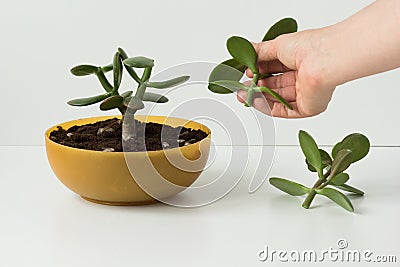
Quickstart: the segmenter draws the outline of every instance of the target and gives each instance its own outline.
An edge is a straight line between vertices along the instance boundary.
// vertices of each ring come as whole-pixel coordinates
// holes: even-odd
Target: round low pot
[[[190,145],[157,151],[135,152],[105,152],[73,148],[59,144],[49,139],[49,134],[59,126],[66,129],[76,125],[84,125],[121,116],[104,116],[99,117],[80,119],[59,124],[47,130],[45,134],[45,142],[48,161],[57,178],[68,188],[85,199],[97,203],[111,205],[140,205],[154,203],[168,197],[172,197],[191,185],[200,175],[206,164],[210,148],[210,139],[211,133],[209,128],[197,122],[175,118],[159,116],[135,116],[136,120],[164,124],[174,127],[182,126],[194,129],[200,129],[209,135],[202,140]]]

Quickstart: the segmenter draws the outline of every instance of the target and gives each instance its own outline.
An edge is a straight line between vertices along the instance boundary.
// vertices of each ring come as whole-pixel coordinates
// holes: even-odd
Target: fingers
[[[289,86],[291,87],[287,87],[279,89],[271,89],[283,97],[286,101],[291,102],[292,102],[296,101],[296,97],[297,97],[296,93],[296,89],[295,86]],[[267,93],[263,93],[263,95],[266,99],[271,101],[274,102],[279,102],[276,98]]]
[[[258,85],[267,87],[273,89],[285,88],[286,87],[295,86],[296,82],[296,74],[294,71],[290,71],[282,74],[273,76],[259,81]]]
[[[284,98],[286,101],[291,102],[295,102],[297,97],[296,90],[295,86],[291,86],[287,87],[278,89],[271,89],[273,90]],[[254,93],[254,98],[260,98],[264,101],[267,100],[273,102],[279,102],[276,98],[267,93],[256,93],[255,95]],[[247,91],[240,90],[237,94],[237,98],[239,102],[244,103],[247,95]]]
[[[272,41],[267,41],[259,43],[254,43],[253,45],[256,51],[258,60],[260,62],[265,62],[269,61],[276,60],[278,59],[277,52],[277,44],[275,40],[270,40]]]
[[[247,92],[243,90],[239,90],[237,93],[237,98],[240,103],[245,103],[246,98],[247,94]]]
[[[293,108],[293,110],[288,109],[288,108],[281,103],[279,102],[273,102],[269,100],[265,101],[265,99],[261,98],[255,98],[252,106],[261,112],[269,116],[281,118],[301,118],[308,117],[298,111],[297,103],[295,102],[290,102]]]
[[[259,81],[257,86],[264,86],[269,88],[273,90],[282,96],[285,100],[290,101],[296,101],[296,74],[293,70],[285,73],[267,78]],[[264,92],[264,96],[269,100],[276,102],[277,100],[269,94],[265,93]],[[252,81],[247,81],[243,83],[249,87]]]
[[[281,62],[277,60],[272,60],[274,61],[258,62],[259,73],[272,74],[280,73],[284,73],[292,70],[281,63]],[[254,77],[253,76],[253,74],[250,69],[246,69],[246,76],[250,78]]]
[[[265,73],[270,74],[287,72],[287,71],[291,70],[289,67],[285,66],[282,62],[278,60],[277,49],[277,42],[274,40],[269,41],[258,43],[252,43],[255,49],[257,54],[259,73]],[[254,77],[253,76],[252,72],[247,68],[246,75],[250,78]]]
[[[269,116],[288,118],[294,118],[301,117],[297,111],[295,112],[292,111],[287,109],[284,105],[279,102],[274,102],[270,97],[266,97],[260,93],[255,93],[253,101],[252,106],[256,109],[265,114]],[[246,99],[247,93],[246,91],[241,90],[237,92],[237,97],[239,101],[239,102],[244,103]],[[295,109],[296,105],[296,102],[291,102],[292,105]]]
[[[258,62],[259,72],[262,73],[266,73],[270,74],[286,72],[290,70],[292,70],[291,69],[282,64],[279,60],[273,60],[271,61],[260,61]]]
[[[297,103],[295,102],[289,103],[292,105],[293,109],[293,110],[288,109],[288,108],[281,103],[277,102],[274,102],[271,108],[271,116],[275,117],[284,118],[302,118],[307,117],[300,113],[297,106]]]
[[[281,103],[276,101],[272,99],[269,95],[265,97],[258,93],[256,93],[252,103],[254,108],[263,113],[269,116],[277,117],[282,118],[302,118],[312,116],[302,113],[304,112],[299,111],[298,104],[294,99],[294,101],[287,99],[293,107],[293,111],[289,109]],[[237,92],[237,97],[240,103],[244,103],[246,99],[247,92],[242,90]],[[282,94],[280,95],[285,95],[285,89],[279,89],[274,91],[278,91]],[[292,90],[286,90],[286,92],[290,92]]]
[[[246,76],[250,78],[253,78],[253,74],[249,68],[247,68],[246,71]]]

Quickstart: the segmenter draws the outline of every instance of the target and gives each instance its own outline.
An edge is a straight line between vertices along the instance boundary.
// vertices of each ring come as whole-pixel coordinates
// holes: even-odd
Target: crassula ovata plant
[[[298,196],[307,195],[302,206],[308,210],[313,200],[316,195],[322,195],[330,199],[345,209],[352,212],[354,209],[352,204],[348,197],[336,189],[338,189],[358,195],[364,195],[364,192],[354,187],[347,184],[350,177],[346,172],[350,165],[362,159],[368,154],[370,147],[370,143],[367,137],[359,133],[354,133],[347,136],[340,142],[334,146],[330,155],[324,150],[319,148],[312,136],[306,132],[301,130],[298,135],[300,145],[306,159],[306,163],[310,171],[318,173],[318,179],[312,187],[310,188],[298,183],[281,178],[273,177],[269,179],[270,184],[284,192],[294,196]]]
[[[84,76],[93,74],[97,76],[102,86],[106,92],[100,95],[84,98],[76,99],[68,101],[68,104],[74,106],[85,106],[95,104],[101,102],[100,109],[105,110],[118,109],[124,117],[129,108],[132,112],[129,113],[133,115],[136,111],[144,108],[143,101],[147,101],[159,103],[165,103],[169,99],[162,95],[146,92],[146,88],[164,89],[178,85],[188,80],[190,76],[182,76],[170,80],[159,82],[150,81],[152,70],[154,66],[154,60],[146,57],[140,56],[129,58],[126,53],[122,48],[118,48],[118,51],[115,53],[112,64],[106,66],[80,65],[76,66],[71,69],[71,73],[76,76]],[[135,94],[133,96],[133,91],[128,91],[121,94],[119,92],[123,71],[123,66],[128,73],[138,84]],[[113,86],[108,80],[104,74],[113,70]],[[144,69],[142,76],[140,78],[135,69]]]
[[[183,76],[160,82],[156,82],[150,81],[152,70],[154,66],[154,60],[143,56],[138,56],[129,58],[126,53],[122,48],[119,47],[113,58],[113,63],[105,66],[81,65],[76,66],[71,69],[71,73],[76,76],[96,75],[105,91],[105,93],[91,97],[75,99],[68,101],[68,104],[74,106],[87,106],[101,102],[100,109],[104,111],[108,110],[117,109],[121,112],[124,122],[126,114],[133,118],[136,111],[144,108],[144,101],[148,101],[158,103],[164,103],[168,101],[167,97],[156,93],[146,92],[147,88],[163,89],[173,87],[187,81],[191,77],[187,76]],[[124,66],[128,74],[138,83],[135,95],[133,91],[128,91],[121,94],[119,92]],[[126,134],[121,137],[126,141],[135,137],[135,124],[133,120],[127,120],[124,125]],[[105,75],[108,71],[113,71],[113,85],[110,83]],[[140,78],[135,69],[142,69],[143,72]]]
[[[214,68],[209,77],[209,83],[208,87],[213,93],[226,94],[235,92],[239,90],[243,90],[247,91],[247,97],[245,101],[245,106],[250,107],[252,104],[255,92],[261,92],[266,93],[272,96],[288,108],[292,110],[292,106],[276,92],[265,86],[258,86],[258,80],[270,77],[272,74],[259,73],[259,70],[257,60],[257,54],[251,42],[242,37],[236,36],[232,36],[227,41],[226,46],[232,58],[221,63]],[[274,24],[267,32],[262,40],[263,41],[273,40],[280,35],[289,33],[296,32],[298,27],[296,21],[291,18],[284,18]],[[248,67],[254,75],[249,86],[239,82],[243,76],[245,71]]]

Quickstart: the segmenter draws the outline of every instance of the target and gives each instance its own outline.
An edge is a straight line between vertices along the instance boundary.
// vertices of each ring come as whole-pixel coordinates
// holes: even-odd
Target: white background
[[[174,65],[196,61],[218,62],[228,57],[224,42],[230,35],[240,35],[255,41],[259,40],[271,24],[283,17],[290,16],[298,20],[300,29],[316,28],[335,23],[349,16],[372,1],[294,1],[285,0],[277,1],[213,1],[209,0],[197,1],[56,1],[44,0],[30,1],[0,0],[0,60],[1,117],[0,145],[42,145],[44,129],[60,122],[83,117],[102,115],[97,106],[74,108],[67,105],[66,100],[97,94],[102,90],[95,77],[74,77],[68,72],[71,67],[79,63],[109,64],[117,47],[121,46],[131,55],[145,55],[156,59],[156,73]],[[299,129],[306,129],[315,136],[320,144],[333,144],[350,132],[359,131],[368,135],[374,145],[398,145],[400,129],[397,125],[397,104],[400,94],[398,87],[400,80],[399,69],[349,83],[338,88],[326,113],[314,118],[298,120],[276,120],[277,144],[297,144],[296,136]],[[167,112],[175,107],[178,101],[199,97],[208,97],[229,103],[237,113],[248,113],[246,109],[236,102],[234,96],[210,94],[204,85],[193,90],[182,92],[162,108]],[[132,83],[125,78],[123,89],[132,88]],[[370,51],[377,54],[382,51]],[[118,114],[113,110],[109,114]]]

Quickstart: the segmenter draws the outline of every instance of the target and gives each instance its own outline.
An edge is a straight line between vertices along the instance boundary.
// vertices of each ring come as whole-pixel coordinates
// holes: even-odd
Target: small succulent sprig
[[[101,102],[100,109],[104,111],[107,110],[118,109],[124,118],[128,110],[130,115],[134,115],[136,111],[144,108],[143,100],[158,103],[164,103],[168,101],[168,98],[162,95],[154,93],[146,92],[147,88],[163,89],[173,87],[187,81],[190,76],[182,76],[162,82],[156,82],[150,81],[152,70],[154,66],[154,60],[146,57],[140,56],[129,58],[126,53],[122,48],[119,47],[113,58],[113,63],[105,66],[81,65],[76,66],[71,69],[71,73],[76,76],[96,75],[102,86],[106,92],[102,94],[90,97],[76,99],[68,101],[68,104],[74,106],[87,106]],[[128,73],[138,84],[135,94],[131,90],[120,94],[119,90],[121,83],[123,71],[123,66]],[[104,74],[113,70],[113,86],[108,80]],[[143,73],[140,78],[135,69],[143,69]]]
[[[352,212],[354,211],[353,205],[346,195],[333,188],[335,188],[358,195],[364,195],[364,192],[354,187],[347,184],[350,176],[345,172],[351,164],[360,160],[368,154],[370,147],[370,143],[367,137],[359,133],[354,133],[347,136],[340,142],[334,146],[330,155],[324,150],[319,148],[312,136],[305,131],[301,130],[298,135],[300,145],[306,159],[306,163],[309,170],[318,174],[318,179],[312,187],[310,188],[298,183],[281,178],[273,177],[269,179],[270,184],[284,192],[290,195],[295,196],[307,195],[302,205],[304,208],[308,209],[316,195],[322,195],[330,199],[345,209]]]
[[[216,66],[210,74],[209,79],[209,84],[208,89],[215,93],[223,94],[227,94],[235,92],[239,90],[243,90],[247,91],[247,97],[244,105],[251,108],[253,100],[255,92],[261,92],[269,94],[291,110],[292,106],[281,96],[273,90],[265,86],[258,86],[258,81],[269,77],[273,74],[265,73],[259,73],[259,70],[257,60],[257,54],[252,44],[245,38],[237,36],[228,38],[226,46],[232,58],[225,61]],[[262,40],[263,41],[273,40],[280,35],[290,33],[296,32],[298,28],[297,23],[293,18],[284,18],[274,24],[267,32]],[[251,84],[247,86],[239,82],[248,67],[253,73]]]

